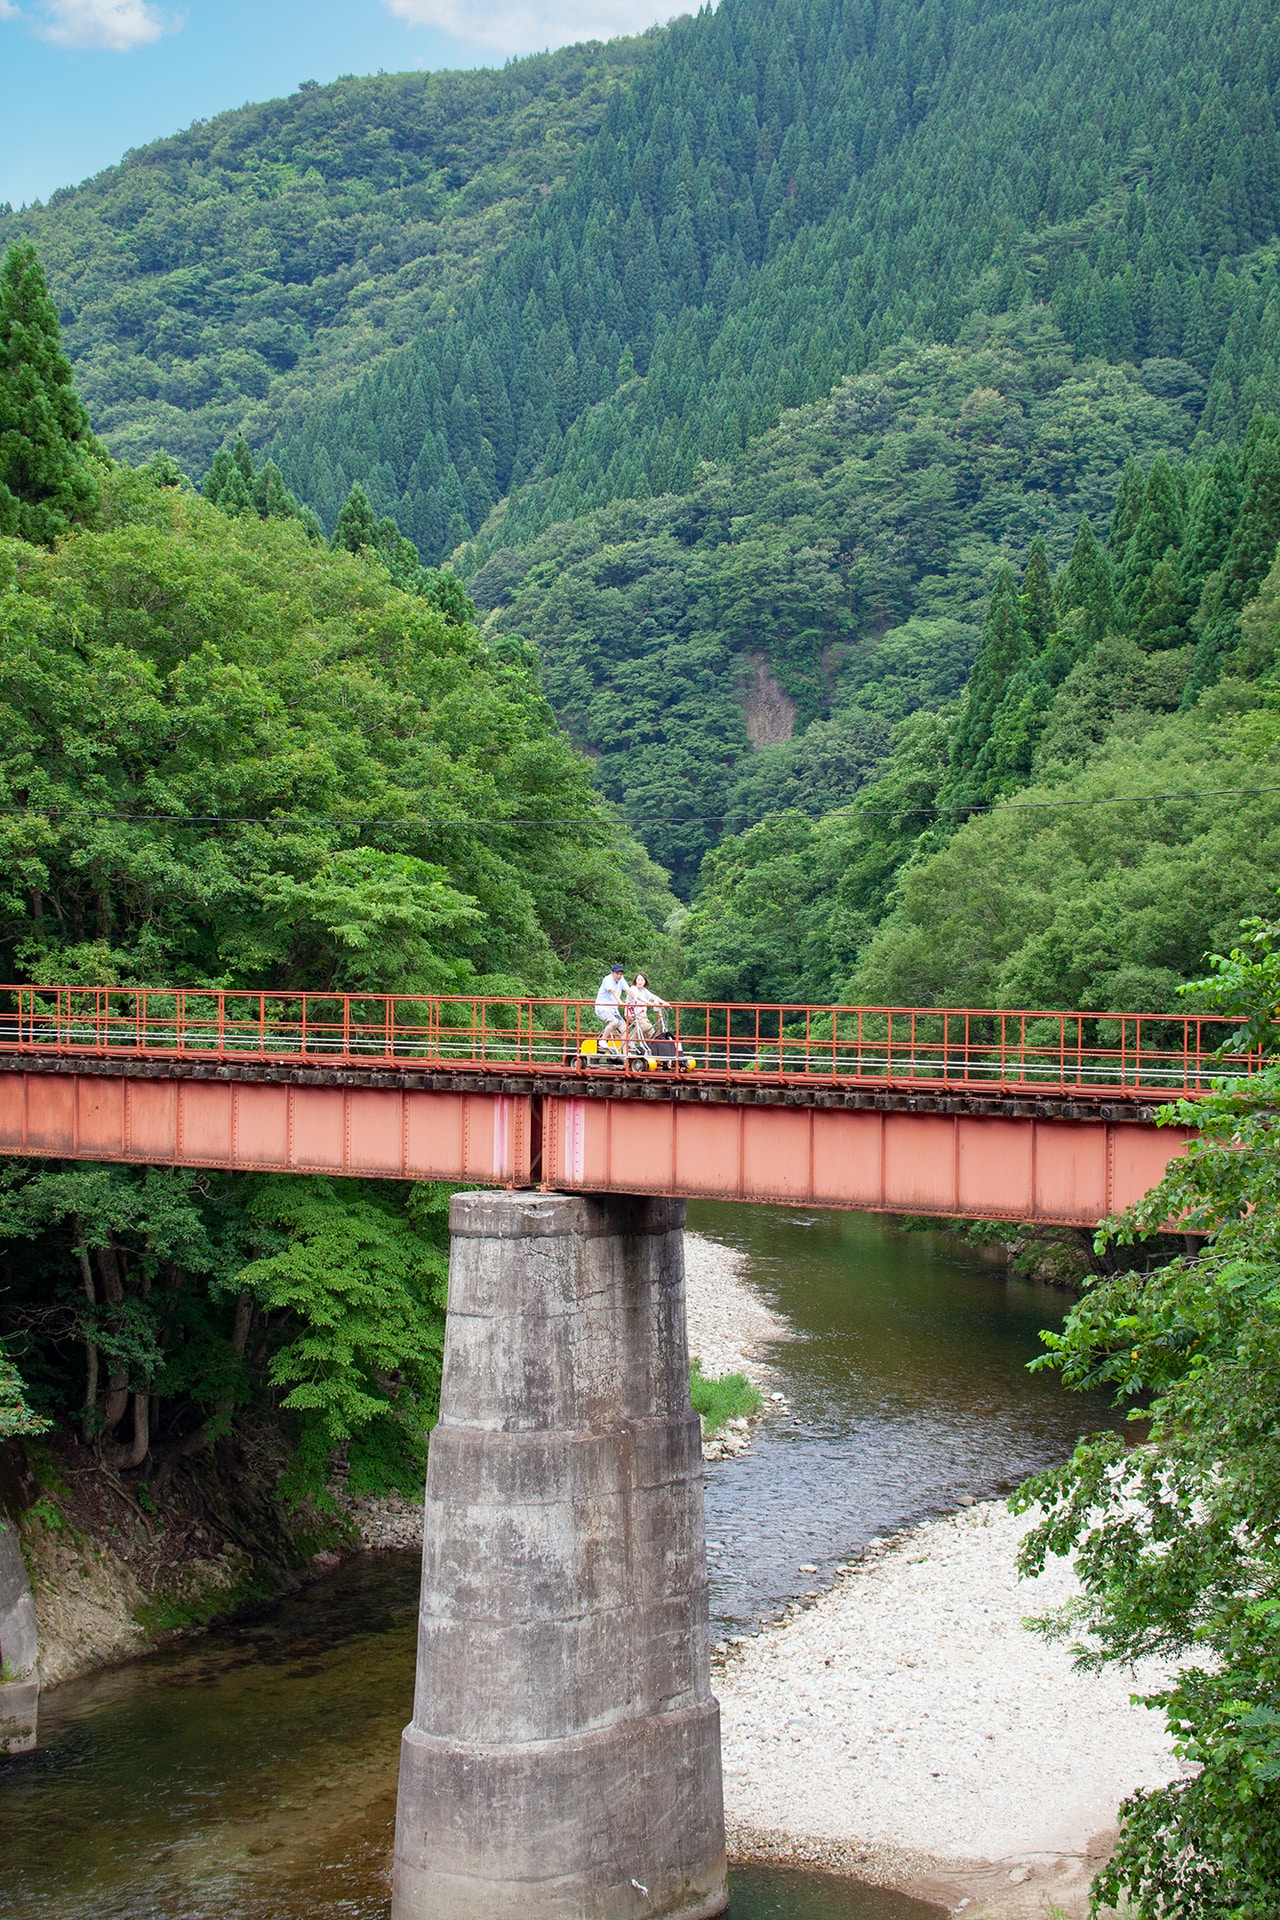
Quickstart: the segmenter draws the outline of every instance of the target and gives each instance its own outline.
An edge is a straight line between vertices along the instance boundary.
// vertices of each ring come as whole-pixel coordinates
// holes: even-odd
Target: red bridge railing
[[[590,1000],[529,998],[256,992],[198,989],[0,986],[0,1054],[47,1053],[163,1059],[468,1070],[545,1075],[680,1072],[757,1084],[908,1085],[919,1088],[1173,1096],[1204,1091],[1215,1078],[1257,1070],[1258,1058],[1218,1054],[1238,1023],[1205,1015],[681,1003],[665,1011],[669,1041],[646,1042],[633,1026],[617,1048],[596,1050],[601,1028]]]

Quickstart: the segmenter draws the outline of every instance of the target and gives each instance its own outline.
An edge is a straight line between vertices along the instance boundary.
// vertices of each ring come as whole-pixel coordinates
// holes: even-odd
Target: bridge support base
[[[441,1417],[430,1446],[416,1700],[402,1746],[392,1920],[702,1920],[727,1908],[718,1708],[710,1692],[700,1429],[689,1404],[682,1247],[683,1201],[520,1192],[456,1195]]]

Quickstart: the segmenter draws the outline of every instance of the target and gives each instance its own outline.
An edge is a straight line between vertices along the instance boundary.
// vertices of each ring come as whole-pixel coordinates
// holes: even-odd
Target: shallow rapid
[[[1018,1277],[944,1235],[903,1232],[869,1216],[699,1202],[689,1208],[690,1227],[749,1253],[751,1280],[787,1320],[796,1336],[765,1351],[788,1409],[763,1420],[748,1452],[709,1468],[706,1501],[713,1621],[722,1630],[742,1631],[762,1616],[830,1581],[832,1568],[869,1541],[955,1507],[962,1500],[1006,1493],[1033,1471],[1066,1457],[1080,1433],[1107,1424],[1113,1416],[1104,1397],[1065,1394],[1055,1376],[1026,1370],[1041,1349],[1039,1330],[1059,1327],[1073,1296]]]

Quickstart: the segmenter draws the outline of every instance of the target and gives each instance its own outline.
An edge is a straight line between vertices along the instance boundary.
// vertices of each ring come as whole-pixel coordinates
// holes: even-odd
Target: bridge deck
[[[904,1212],[1090,1224],[1145,1192],[1189,1136],[1185,1128],[1154,1126],[1160,1102],[1202,1091],[1225,1070],[1215,1054],[1232,1023],[1203,1017],[952,1010],[680,1005],[666,1016],[684,1052],[664,1061],[631,1044],[606,1064],[581,1048],[600,1031],[588,1001],[218,993],[213,990],[0,988],[0,1152],[197,1166],[721,1197]]]

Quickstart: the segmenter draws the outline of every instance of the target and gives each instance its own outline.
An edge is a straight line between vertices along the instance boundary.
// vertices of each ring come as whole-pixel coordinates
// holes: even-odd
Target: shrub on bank
[[[719,1376],[707,1376],[703,1374],[700,1361],[694,1358],[690,1371],[690,1391],[693,1408],[700,1416],[704,1438],[716,1436],[732,1419],[749,1417],[759,1412],[763,1404],[763,1396],[742,1373],[734,1372]]]

